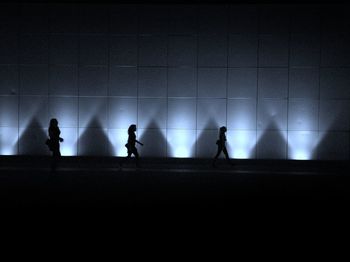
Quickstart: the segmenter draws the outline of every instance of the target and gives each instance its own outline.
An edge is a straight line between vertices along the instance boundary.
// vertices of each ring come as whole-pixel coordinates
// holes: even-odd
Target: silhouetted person
[[[223,127],[220,127],[220,131],[219,138],[216,142],[216,143],[218,147],[217,153],[214,158],[213,163],[212,162],[213,167],[216,167],[216,162],[221,152],[223,152],[226,158],[226,159],[231,166],[232,164],[230,161],[228,153],[226,147],[226,137],[225,132],[226,134],[227,129],[225,126],[221,126]]]
[[[54,118],[50,120],[50,125],[48,130],[49,136],[49,140],[47,141],[50,151],[52,151],[52,156],[53,156],[51,164],[51,171],[54,172],[56,171],[57,164],[61,156],[60,149],[60,142],[61,142],[65,141],[60,136],[60,130],[58,126],[58,120]]]
[[[136,139],[136,135],[135,133],[137,129],[135,124],[133,124],[129,126],[128,131],[128,139],[127,144],[125,144],[126,149],[127,147],[127,152],[128,154],[126,158],[127,159],[129,159],[131,157],[132,153],[135,157],[137,167],[139,167],[139,155],[136,147],[136,143],[137,143],[143,146],[143,144],[137,140]],[[122,161],[121,164],[122,165],[124,161]]]

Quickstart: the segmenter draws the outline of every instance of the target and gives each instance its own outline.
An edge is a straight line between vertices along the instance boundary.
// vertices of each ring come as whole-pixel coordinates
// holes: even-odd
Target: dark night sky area
[[[350,2],[343,0],[72,0],[51,0],[53,1],[45,0],[22,0],[18,1],[3,1],[6,3],[54,3],[87,4],[280,4],[327,4],[347,4]]]

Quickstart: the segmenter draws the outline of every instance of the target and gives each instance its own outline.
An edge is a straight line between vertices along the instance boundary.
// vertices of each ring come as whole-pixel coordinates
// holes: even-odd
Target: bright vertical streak
[[[78,125],[78,99],[74,97],[51,97],[49,101],[49,121],[51,118],[55,118],[58,120],[59,124],[60,127],[69,128],[77,127]]]
[[[168,131],[168,135],[167,140],[169,145],[171,149],[168,153],[170,157],[183,158],[194,157],[193,149],[196,139],[196,134],[195,130],[185,130],[171,129],[169,130]]]
[[[242,159],[246,159],[251,158],[251,152],[255,146],[256,144],[256,133],[255,131],[243,130],[234,130],[232,131],[228,131],[227,134],[227,141],[229,154],[231,158]]]
[[[289,154],[288,158],[296,160],[308,160],[312,159],[314,151],[318,143],[318,133],[315,131],[289,131],[288,137],[289,149]]]
[[[108,110],[109,117],[108,124],[109,128],[107,132],[107,136],[112,147],[112,152],[113,156],[123,157],[127,156],[127,149],[125,145],[128,139],[128,130],[129,126],[133,124],[137,124],[137,98],[115,98],[111,97],[109,101],[109,106]]]
[[[62,156],[73,156],[77,155],[77,128],[60,128],[61,132],[61,135],[60,135],[64,140],[64,142],[60,143],[60,149]]]
[[[137,122],[137,99],[133,98],[109,98],[109,120],[108,127],[112,129],[126,129],[132,124],[136,124]]]
[[[17,154],[17,151],[16,144],[18,140],[18,128],[2,127],[0,129],[0,154],[3,155],[13,155]]]
[[[127,150],[125,146],[126,142],[127,144],[128,136],[127,129],[110,129],[109,128],[108,133],[109,140],[113,146],[113,152],[114,156],[118,156],[120,157],[127,156]]]

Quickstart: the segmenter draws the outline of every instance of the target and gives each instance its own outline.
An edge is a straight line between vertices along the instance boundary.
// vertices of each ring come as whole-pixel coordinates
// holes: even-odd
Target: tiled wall
[[[215,153],[218,128],[225,124],[228,128],[227,136],[230,155],[235,158],[318,159],[349,159],[350,119],[350,27],[349,10],[344,6],[325,6],[211,5],[138,6],[128,5],[27,5],[0,5],[0,154],[50,154],[44,144],[50,118],[57,118],[65,141],[61,146],[62,155],[126,155],[127,126],[134,123],[138,126],[138,138],[146,145],[139,148],[141,156],[174,157],[212,157]]]

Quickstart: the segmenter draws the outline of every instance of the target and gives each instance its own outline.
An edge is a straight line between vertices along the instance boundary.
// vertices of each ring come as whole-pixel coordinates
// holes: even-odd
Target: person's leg
[[[229,156],[227,150],[227,149],[225,146],[223,149],[223,152],[225,156],[226,160],[229,160]]]
[[[219,156],[222,150],[222,147],[220,146],[218,146],[217,154],[215,155],[214,159],[217,159]]]
[[[139,162],[139,155],[136,147],[133,152],[135,157],[136,165],[138,167],[140,167]]]
[[[51,168],[51,172],[54,173],[56,172],[57,164],[57,163],[59,159],[60,154],[59,149],[58,151],[57,149],[53,151],[52,157]]]
[[[233,165],[230,160],[227,150],[226,145],[223,149],[223,152],[227,161],[230,165]]]
[[[212,166],[215,167],[216,162],[222,150],[222,147],[220,146],[218,146],[217,154],[215,156],[213,161]]]

